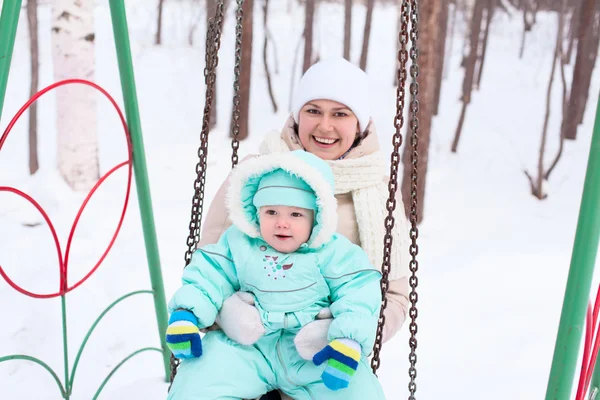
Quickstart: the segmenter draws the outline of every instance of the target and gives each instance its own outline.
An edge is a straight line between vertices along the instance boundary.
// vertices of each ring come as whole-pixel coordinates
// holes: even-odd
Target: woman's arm
[[[229,173],[226,179],[216,193],[211,203],[207,214],[203,224],[200,240],[198,244],[198,248],[209,244],[217,243],[220,237],[232,224],[228,217],[225,202],[227,190],[229,186],[231,173]],[[241,160],[240,164],[250,158],[257,157],[254,155],[248,155]]]
[[[226,194],[230,180],[230,173],[216,193],[211,203],[202,228],[200,240],[198,244],[198,248],[205,246],[205,245],[217,243],[221,236],[232,224],[228,217],[225,202]]]
[[[408,296],[409,290],[408,277],[397,279],[389,282],[388,291],[386,296],[388,302],[384,313],[386,320],[383,331],[383,341],[384,343],[390,339],[401,329],[406,318],[409,306],[409,301]]]

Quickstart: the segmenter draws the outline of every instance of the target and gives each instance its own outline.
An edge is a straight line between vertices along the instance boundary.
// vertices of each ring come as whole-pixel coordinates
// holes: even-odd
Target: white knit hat
[[[323,60],[310,67],[302,77],[295,92],[292,104],[292,110],[294,119],[297,123],[300,110],[308,101],[321,99],[332,100],[343,104],[351,109],[358,119],[360,131],[365,132],[370,119],[368,78],[365,72],[342,57]]]

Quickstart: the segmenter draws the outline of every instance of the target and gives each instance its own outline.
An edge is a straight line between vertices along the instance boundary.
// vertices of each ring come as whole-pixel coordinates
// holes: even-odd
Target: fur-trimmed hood
[[[239,164],[232,172],[229,187],[226,198],[226,205],[230,219],[235,226],[249,236],[255,238],[260,238],[260,231],[257,208],[252,203],[260,181],[263,176],[276,170],[281,169],[300,178],[313,189],[316,195],[317,209],[315,213],[315,224],[311,235],[307,243],[308,248],[318,248],[330,241],[336,229],[337,223],[337,203],[334,193],[334,179],[333,174],[329,166],[317,156],[302,150],[291,151],[293,152],[275,153],[247,160]]]

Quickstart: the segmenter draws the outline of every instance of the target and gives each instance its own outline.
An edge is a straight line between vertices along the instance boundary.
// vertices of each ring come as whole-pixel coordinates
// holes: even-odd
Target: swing
[[[415,400],[416,385],[417,309],[418,262],[416,258],[418,251],[417,205],[418,153],[418,86],[417,79],[419,72],[417,61],[418,57],[418,0],[403,0],[401,25],[398,37],[401,46],[398,55],[396,114],[394,118],[394,129],[389,184],[389,195],[386,205],[388,213],[384,222],[386,233],[384,239],[384,252],[381,269],[382,273],[381,286],[383,300],[379,317],[371,367],[375,374],[380,365],[380,356],[385,318],[384,311],[387,305],[386,293],[388,289],[392,239],[391,233],[395,222],[393,215],[396,205],[395,194],[398,188],[398,167],[400,163],[399,149],[402,143],[401,129],[404,125],[405,85],[407,78],[406,64],[410,55],[411,63],[410,71],[411,81],[409,89],[411,94],[410,115],[411,147],[411,166],[410,233],[411,243],[409,250],[411,257],[409,282],[411,289],[409,296],[410,303],[409,374],[409,400]],[[208,146],[208,134],[222,29],[224,18],[224,0],[218,0],[215,16],[209,20],[207,30],[204,74],[206,87],[205,102],[196,169],[197,176],[195,180],[185,262],[188,265],[199,241],[204,200]],[[232,119],[232,169],[238,164],[240,101],[240,73],[241,65],[243,0],[237,0],[235,42],[234,87]],[[180,361],[171,354],[171,384],[173,381]],[[410,34],[411,48],[406,50]],[[409,18],[411,23],[409,33]]]

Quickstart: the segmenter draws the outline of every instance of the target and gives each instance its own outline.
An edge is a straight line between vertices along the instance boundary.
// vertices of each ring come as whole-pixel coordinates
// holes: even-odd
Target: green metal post
[[[5,0],[2,4],[2,9],[0,17],[0,121],[1,119],[11,62],[17,28],[22,0]]]
[[[143,228],[146,251],[152,286],[154,294],[154,302],[163,357],[166,380],[170,379],[170,354],[165,344],[165,334],[167,326],[167,311],[156,234],[146,163],[140,119],[132,61],[125,7],[123,0],[110,0],[110,8],[122,90],[124,99],[126,116],[132,141],[134,157],[133,156],[135,177]]]
[[[600,157],[600,134],[597,132],[600,131],[600,98],[599,100],[598,111],[597,111],[594,130],[594,136],[592,142],[592,147],[596,145],[596,151],[595,155],[597,163],[595,167],[597,172],[600,167],[597,162]],[[594,372],[591,380],[590,385],[591,391],[595,388],[600,389],[600,358],[598,358],[594,367]],[[592,158],[592,152],[589,157]],[[598,175],[595,177],[598,178]]]
[[[566,400],[570,398],[578,355],[584,327],[584,321],[588,302],[600,236],[600,97],[597,106],[595,121],[584,186],[570,267],[561,316],[545,400]],[[596,371],[594,382],[598,383],[598,371]]]

